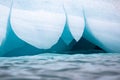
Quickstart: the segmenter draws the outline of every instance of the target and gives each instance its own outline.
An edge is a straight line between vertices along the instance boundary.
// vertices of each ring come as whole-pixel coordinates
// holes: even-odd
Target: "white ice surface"
[[[74,0],[63,0],[64,9],[67,17],[67,21],[69,26],[70,31],[74,39],[77,41],[80,39],[83,33],[85,24],[84,23],[84,19],[82,6],[81,1],[77,0],[72,1]]]
[[[50,0],[52,1],[46,0],[16,0],[18,1],[14,1],[13,6],[12,12],[11,19],[12,28],[18,37],[28,43],[38,48],[43,49],[48,49],[54,45],[59,39],[63,31],[65,22],[65,15],[63,9],[63,8],[60,3],[57,2],[57,0]],[[22,2],[23,3],[28,7],[24,9]],[[28,3],[33,2],[30,4]],[[30,10],[34,9],[33,10],[33,11]],[[50,12],[49,10],[50,8]],[[41,8],[38,8],[39,7]]]
[[[86,0],[84,3],[85,14],[86,16],[87,29],[89,30],[88,33],[86,33],[85,37],[92,42],[99,46],[105,50],[109,52],[120,52],[120,12],[117,8],[116,10],[116,4],[117,6],[119,2],[120,4],[120,1],[114,0],[109,0],[111,1],[105,0],[96,0],[98,1],[92,0]]]

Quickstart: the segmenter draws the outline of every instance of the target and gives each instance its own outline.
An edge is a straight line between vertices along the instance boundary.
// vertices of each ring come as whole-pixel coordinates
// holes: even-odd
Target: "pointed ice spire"
[[[67,18],[66,17],[66,21],[63,32],[61,37],[66,44],[69,45],[72,41],[74,39],[70,31],[68,26],[69,26],[67,22]]]
[[[6,32],[7,23],[9,15],[10,9],[11,4],[12,0],[0,0],[0,45],[1,45],[3,40],[4,40]]]
[[[69,26],[70,31],[74,39],[77,41],[80,39],[83,33],[85,24],[84,22],[84,18],[83,13],[81,1],[77,0],[63,0],[64,10],[67,16],[67,23]]]
[[[6,28],[3,28],[5,32],[4,34],[2,34],[4,36],[4,39],[2,40],[2,42],[1,42],[1,47],[0,47],[0,56],[2,56],[5,52],[9,51],[9,47],[4,45],[6,44],[10,46],[10,48],[12,48],[12,46],[9,44],[6,43],[6,40],[10,40],[11,38],[9,37],[9,39],[7,39],[8,37],[7,36],[9,32],[10,31],[9,28],[10,28],[10,16],[11,16],[11,10],[12,10],[13,0],[10,1],[10,4],[9,4],[10,6],[4,9],[7,11],[7,15],[3,15],[3,16],[8,16],[5,18],[5,22],[3,24],[6,24],[5,26],[1,26]],[[4,17],[3,17],[3,20],[4,20]],[[6,50],[7,48],[8,50]],[[0,8],[1,8],[1,7]],[[2,7],[3,8],[3,7]],[[11,36],[11,35],[10,35]]]

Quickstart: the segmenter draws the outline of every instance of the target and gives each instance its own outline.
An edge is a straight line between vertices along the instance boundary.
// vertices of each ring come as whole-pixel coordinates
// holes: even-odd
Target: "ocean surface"
[[[0,80],[120,80],[120,53],[110,53],[84,54],[71,54],[73,55],[67,54],[48,53],[46,53],[42,54],[33,56],[29,56],[13,57],[0,57]]]

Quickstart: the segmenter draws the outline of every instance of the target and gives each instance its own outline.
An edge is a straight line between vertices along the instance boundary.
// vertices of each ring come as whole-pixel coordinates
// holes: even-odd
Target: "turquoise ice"
[[[107,52],[120,52],[120,34],[119,30],[120,24],[120,9],[118,4],[120,3],[119,1],[110,0],[109,2],[106,0],[97,0],[99,1],[91,0],[9,0],[3,1],[5,0],[0,0],[0,56],[7,55],[11,53],[14,55],[21,54],[19,55],[30,54],[37,54],[41,52],[54,50],[52,49],[54,45],[55,51],[56,51],[60,49],[57,48],[61,48],[60,51],[61,50],[69,49],[81,39],[81,37],[85,38],[86,39],[92,43],[98,46]],[[85,45],[83,44],[81,43],[81,45]],[[86,45],[84,46],[88,46],[90,45]]]
[[[120,52],[120,44],[119,46],[120,42],[120,7],[119,5],[120,1],[114,0],[106,1],[108,0],[97,0],[99,1],[91,0],[86,0],[82,3],[84,3],[84,9],[86,20],[86,24],[85,35],[84,35],[86,38],[87,39],[100,47],[108,52]]]

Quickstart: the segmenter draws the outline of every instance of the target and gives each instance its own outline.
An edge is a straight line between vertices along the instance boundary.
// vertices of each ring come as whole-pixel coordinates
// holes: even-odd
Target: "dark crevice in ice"
[[[94,53],[102,53],[100,52],[104,53],[105,51],[101,48],[88,40],[83,36],[85,36],[87,32],[85,31],[89,28],[86,28],[87,26],[86,18],[85,13],[83,8],[83,13],[85,24],[85,28],[83,34],[83,35],[78,42],[74,44],[69,53],[71,54],[74,53],[72,54],[77,53],[89,54]],[[88,35],[88,34],[87,33],[87,35]]]
[[[82,38],[78,41],[78,43],[76,43],[75,48],[72,49],[75,50],[77,49],[85,51],[85,53],[94,53],[95,52],[95,53],[100,53],[101,52],[105,53],[106,51],[101,48],[99,46],[93,43],[94,43],[87,39],[86,36],[90,37],[90,38],[93,38],[95,41],[96,39],[92,35],[94,35],[90,31],[87,23],[87,20],[86,20],[86,15],[85,15],[85,12],[83,8],[83,16],[84,16],[85,28],[84,29],[83,35]],[[79,44],[80,46],[78,46]],[[89,35],[89,36],[88,36]],[[81,44],[81,45],[80,45]]]
[[[100,52],[104,53],[105,51],[96,45],[94,44],[82,37],[73,47],[71,50],[72,51],[73,51],[86,54],[95,53],[100,53]]]
[[[52,49],[48,49],[51,51],[56,52],[62,52],[71,50],[73,46],[76,42],[72,35],[72,33],[70,31],[67,17],[67,13],[65,12],[66,18],[66,22],[61,36],[58,41],[55,45],[50,48]],[[63,10],[65,11],[65,9]]]
[[[76,42],[74,38],[68,46],[61,38],[60,38],[58,42],[59,43],[57,43],[48,50],[48,51],[52,52],[56,52],[61,53],[65,51],[70,51],[75,44]]]

